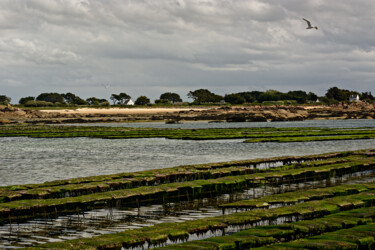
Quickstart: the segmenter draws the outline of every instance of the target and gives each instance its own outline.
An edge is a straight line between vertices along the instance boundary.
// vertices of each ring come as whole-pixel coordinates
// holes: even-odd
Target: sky
[[[21,97],[34,96],[47,92],[67,93],[71,92],[85,99],[93,96],[108,99],[111,94],[128,93],[134,100],[142,94],[155,101],[162,93],[170,92],[178,93],[184,101],[193,101],[187,97],[188,92],[203,88],[220,95],[248,91],[265,91],[271,89],[283,92],[298,90],[324,95],[331,86],[362,92],[368,91],[375,92],[375,0],[277,0],[163,0],[0,0],[0,95],[6,95],[12,98],[12,103],[17,103]],[[307,25],[301,18],[309,19],[318,29],[306,29]]]

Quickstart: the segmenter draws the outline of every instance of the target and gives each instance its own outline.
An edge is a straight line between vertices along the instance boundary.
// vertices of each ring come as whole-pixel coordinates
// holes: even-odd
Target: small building
[[[133,106],[134,104],[134,102],[130,99],[124,104],[126,105]]]
[[[360,95],[350,95],[349,100],[351,102],[359,102],[360,101],[359,96]]]

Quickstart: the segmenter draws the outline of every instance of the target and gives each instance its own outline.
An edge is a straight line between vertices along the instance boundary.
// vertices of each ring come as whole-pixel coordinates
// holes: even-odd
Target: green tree
[[[19,103],[19,104],[24,105],[29,101],[34,101],[35,99],[35,97],[29,96],[28,97],[24,97],[20,98]]]
[[[286,95],[287,98],[285,99],[293,100],[297,101],[299,104],[303,104],[307,102],[308,98],[308,94],[304,91],[300,90],[296,91],[289,91]]]
[[[60,102],[58,103],[65,103],[63,96],[57,93],[42,93],[35,99],[38,101],[42,101],[54,103]]]
[[[261,93],[258,98],[259,103],[260,102],[269,101],[278,101],[283,99],[283,93],[280,92],[275,90],[270,89],[265,92]]]
[[[362,92],[361,96],[361,100],[363,100],[367,102],[371,102],[370,103],[375,101],[375,97],[370,93],[372,92]]]
[[[135,102],[136,105],[145,105],[150,104],[150,99],[145,96],[140,96],[140,98],[139,96]]]
[[[99,106],[97,105],[104,106],[108,106],[110,105],[108,101],[109,100],[103,99],[99,99],[95,97],[89,97],[91,98],[87,98],[86,101],[89,105],[94,105]]]
[[[65,94],[61,94],[61,95],[64,99],[66,103],[70,104],[81,105],[88,105],[88,102],[77,96],[76,95],[69,92]]]
[[[326,94],[325,95],[328,99],[332,99],[338,101],[348,101],[349,97],[349,91],[341,89],[340,89],[337,87],[330,87],[332,88],[328,89]]]
[[[156,99],[155,102],[155,104],[171,104],[171,101],[170,101],[166,99]]]
[[[197,89],[199,90],[191,91],[189,92],[187,96],[192,99],[194,99],[194,103],[199,103],[197,104],[206,103],[212,103],[219,102],[224,99],[223,97],[210,92],[209,90],[205,89]]]
[[[61,94],[61,95],[64,99],[66,103],[70,104],[74,104],[74,100],[75,100],[77,96],[76,95],[69,92],[65,94]]]
[[[24,105],[26,107],[51,107],[55,105],[51,102],[41,101],[32,100],[27,101]]]
[[[110,98],[113,102],[115,104],[123,105],[127,103],[131,98],[132,97],[125,93],[119,93],[121,94],[116,95],[118,94],[112,94]]]
[[[230,95],[225,95],[224,98],[225,102],[233,104],[242,104],[246,102],[244,101],[246,101],[244,97],[239,94],[228,94]]]
[[[309,92],[308,95],[308,97],[307,97],[309,101],[314,101],[314,102],[318,100],[318,96],[314,93],[313,92]]]
[[[176,93],[167,92],[163,94],[160,97],[161,100],[167,100],[171,102],[172,104],[176,102],[182,102],[182,100],[178,94]]]
[[[10,103],[11,99],[12,98],[5,96],[7,95],[0,95],[0,104],[4,105],[8,105]]]
[[[89,105],[99,105],[100,101],[98,98],[94,97],[89,97],[91,98],[87,98],[86,101]]]
[[[244,98],[246,103],[251,103],[255,101],[257,101],[259,96],[262,92],[257,91],[254,91],[250,92],[242,92],[238,93],[240,96]]]

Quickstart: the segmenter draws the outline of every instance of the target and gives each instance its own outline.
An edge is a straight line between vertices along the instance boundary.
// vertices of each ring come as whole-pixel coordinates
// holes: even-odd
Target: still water
[[[361,140],[287,143],[257,143],[253,144],[245,143],[241,140],[212,140],[206,141],[184,140],[172,140],[160,138],[142,139],[121,139],[113,140],[90,138],[68,138],[56,139],[40,138],[36,139],[23,137],[17,138],[0,138],[0,186],[31,183],[40,183],[53,180],[87,176],[130,172],[192,164],[248,159],[294,155],[302,155],[371,148],[375,148],[375,140]],[[342,127],[375,127],[375,120],[344,120],[342,121],[325,121],[262,123],[194,123],[179,124],[176,126],[193,127],[208,127],[225,126],[230,127],[237,126],[250,127],[254,126],[299,127],[325,127],[329,126]],[[152,123],[146,123],[140,124],[134,123],[132,124],[105,124],[112,126],[148,126],[155,127],[159,124]]]

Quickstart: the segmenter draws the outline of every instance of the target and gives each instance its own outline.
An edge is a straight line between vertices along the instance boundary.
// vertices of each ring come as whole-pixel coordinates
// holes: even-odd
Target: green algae
[[[312,219],[319,218],[329,215],[333,216],[340,213],[339,203],[343,201],[345,197],[336,197],[325,200],[301,203],[290,207],[277,208],[265,210],[255,210],[229,215],[220,216],[196,220],[177,223],[163,223],[140,229],[130,230],[115,234],[111,234],[108,239],[106,235],[79,240],[85,245],[92,246],[91,241],[95,244],[99,241],[104,245],[111,243],[119,245],[129,244],[126,239],[131,239],[133,242],[135,238],[146,239],[149,243],[153,242],[157,245],[163,244],[167,240],[169,235],[173,232],[180,232],[181,235],[184,232],[191,234],[203,234],[216,227],[225,228],[225,225],[244,225],[258,222],[264,220],[274,220],[281,217],[285,217],[297,215],[301,215]],[[304,226],[309,233],[317,231],[317,222],[314,227],[306,227],[306,225],[301,225],[298,227],[283,228],[284,234],[290,234],[289,230],[299,230]],[[360,218],[350,220],[345,217],[341,217],[346,226],[352,226],[356,223],[365,223],[368,221]],[[364,199],[375,196],[375,192],[369,193],[365,194],[358,194],[348,195],[346,198],[350,200],[360,197]],[[69,246],[70,242],[66,242],[54,243],[54,245],[63,248]],[[47,248],[52,245],[46,244],[39,247]],[[325,230],[322,223],[319,230]],[[280,235],[280,231],[274,231],[276,235]],[[375,209],[371,208],[369,209],[375,212]],[[253,237],[260,237],[259,235]]]
[[[332,232],[325,233],[320,235],[294,241],[279,244],[271,245],[272,248],[293,248],[324,249],[372,249],[375,244],[375,223],[370,223],[366,225],[355,226],[349,229],[344,229]]]
[[[226,236],[214,237],[207,239],[165,246],[157,249],[185,249],[189,246],[196,246],[200,249],[244,249],[261,247],[266,248],[274,248],[281,249],[291,247],[299,247],[302,241],[305,247],[310,247],[313,245],[307,245],[305,240],[293,241],[300,237],[308,237],[312,235],[317,235],[310,238],[315,240],[313,244],[317,243],[316,239],[319,239],[319,243],[323,246],[329,246],[334,242],[345,245],[352,243],[356,243],[360,248],[372,246],[375,233],[373,229],[373,222],[375,218],[375,207],[355,209],[349,211],[339,212],[315,219],[289,223],[281,225],[259,226],[248,229]],[[340,235],[343,235],[344,241],[340,239]],[[367,218],[362,218],[365,213]],[[280,244],[280,241],[285,243]],[[212,244],[207,244],[208,241]]]
[[[340,164],[333,164],[326,166],[318,166],[318,167],[291,169],[281,172],[275,178],[275,173],[269,172],[248,175],[228,176],[215,179],[200,180],[165,184],[154,186],[141,186],[134,188],[110,191],[108,185],[102,184],[97,187],[101,192],[71,197],[52,199],[30,199],[18,200],[0,203],[0,217],[2,221],[7,221],[9,217],[22,218],[33,217],[57,212],[62,213],[68,213],[77,209],[84,210],[97,207],[105,207],[112,206],[119,201],[125,205],[139,206],[139,202],[151,203],[160,200],[172,200],[175,198],[184,197],[188,199],[202,197],[205,195],[216,194],[238,190],[242,190],[249,187],[254,184],[254,178],[267,184],[298,182],[317,178],[310,173],[324,167],[324,175],[318,178],[329,178],[333,172],[337,175],[352,172],[354,168],[358,170],[374,169],[375,165],[365,163],[372,161],[371,157],[367,157],[362,159],[355,161],[348,166]],[[339,205],[344,208],[348,206],[362,206],[366,204],[371,204],[375,201],[367,197],[365,201],[361,200],[344,201]],[[258,202],[257,206],[263,206],[271,201],[264,197],[263,204]],[[295,196],[293,200],[289,198],[290,201],[299,200]],[[287,193],[283,199],[286,200]],[[309,210],[305,212],[309,215]],[[306,199],[305,195],[302,199]]]
[[[209,195],[213,193],[228,192],[232,190],[240,190],[261,185],[278,185],[282,183],[295,183],[358,171],[373,169],[374,165],[374,155],[373,150],[360,150],[362,151],[344,152],[302,157],[286,157],[245,161],[237,161],[228,163],[200,164],[192,166],[183,166],[157,171],[147,171],[135,173],[73,179],[34,185],[27,185],[2,188],[0,192],[7,200],[0,204],[0,213],[6,221],[11,214],[12,219],[23,218],[28,218],[63,212],[73,212],[88,210],[97,207],[113,206],[117,201],[126,206],[137,206],[143,202],[167,201],[182,197],[190,199]],[[254,225],[260,221],[274,221],[279,218],[312,219],[333,214],[340,214],[343,209],[348,210],[347,218],[332,218],[310,224],[295,225],[295,229],[291,228],[273,229],[275,234],[283,235],[283,238],[294,238],[289,234],[291,229],[296,230],[300,233],[307,232],[319,232],[327,229],[334,230],[359,224],[366,224],[374,217],[369,209],[362,211],[362,218],[352,219],[350,213],[353,208],[374,206],[374,183],[366,184],[342,185],[330,188],[287,193],[276,196],[264,197],[250,204],[256,208],[266,207],[270,204],[301,202],[306,202],[288,207],[264,210],[260,209],[185,223],[161,224],[146,230],[132,230],[117,234],[105,235],[99,238],[94,237],[91,241],[84,239],[74,242],[53,243],[53,247],[71,248],[72,244],[75,248],[115,248],[139,246],[145,244],[155,246],[164,244],[168,240],[174,241],[185,240],[192,234],[203,234],[207,232],[218,230],[225,231],[226,227],[238,225],[240,227],[247,225]],[[236,238],[234,244],[238,246],[261,246],[256,239],[261,235],[255,235],[244,245],[245,239]],[[271,163],[285,161],[288,165],[267,169],[253,169],[254,165],[267,162]],[[57,197],[62,192],[76,193],[77,196],[51,199],[47,198],[46,190]],[[230,239],[224,241],[218,240],[219,247],[226,248],[232,244]],[[19,194],[32,199],[20,199]],[[91,193],[83,195],[86,191]],[[176,175],[180,178],[173,179]],[[9,199],[14,194],[15,198]]]
[[[342,196],[359,193],[368,190],[375,189],[374,183],[369,183],[367,184],[361,184],[343,185],[331,187],[316,189],[304,190],[284,193],[275,195],[271,195],[262,197],[255,200],[244,200],[236,202],[224,204],[220,205],[221,208],[253,208],[268,207],[272,204],[276,204],[283,203],[281,204],[295,203],[303,201],[314,200],[319,200],[331,197],[338,196]],[[353,201],[351,202],[358,206],[362,204],[361,202]]]
[[[42,184],[38,184],[19,186],[0,187],[0,198],[2,202],[21,199],[60,198],[65,197],[67,193],[70,196],[75,196],[120,189],[133,188],[144,185],[154,185],[171,182],[177,182],[185,180],[210,179],[226,176],[243,175],[252,173],[256,173],[297,169],[310,166],[321,166],[340,163],[359,159],[358,157],[366,157],[366,155],[352,155],[346,156],[346,159],[336,160],[315,160],[318,158],[336,157],[341,154],[326,154],[322,155],[299,157],[285,157],[260,160],[234,161],[236,162],[217,163],[201,165],[183,166],[159,170],[137,172],[130,174],[129,173],[99,176],[48,182]],[[265,169],[259,169],[252,167],[258,164],[271,163],[277,161],[290,161],[294,160],[299,161],[303,159],[305,163],[300,164],[284,165],[280,167]],[[358,152],[351,152],[351,154],[358,154]],[[276,173],[273,177],[277,177]]]
[[[199,129],[166,129],[144,128],[99,127],[75,126],[49,126],[31,125],[27,126],[15,125],[10,126],[4,126],[0,127],[0,136],[26,136],[34,138],[56,138],[79,137],[86,137],[110,139],[148,138],[160,138],[194,140],[232,139],[240,139],[252,138],[250,142],[277,141],[297,141],[351,139],[367,139],[374,138],[375,134],[375,130],[370,128],[352,128],[348,129],[336,128],[246,128]]]

